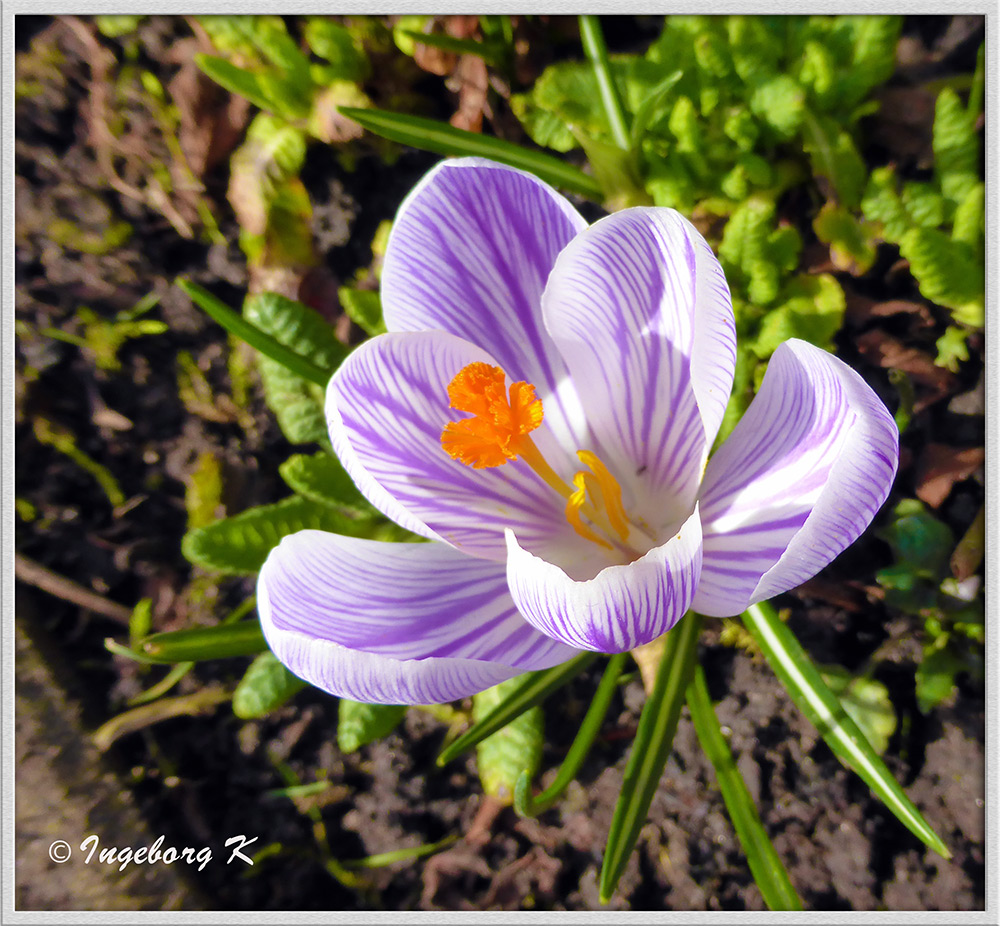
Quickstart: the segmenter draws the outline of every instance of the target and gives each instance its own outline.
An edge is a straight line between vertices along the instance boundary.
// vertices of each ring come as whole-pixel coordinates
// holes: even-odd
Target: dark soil
[[[244,414],[229,399],[228,338],[171,284],[178,274],[199,282],[235,306],[248,285],[234,219],[225,198],[226,163],[205,174],[207,192],[227,245],[183,237],[162,213],[109,187],[89,127],[93,56],[68,21],[18,17],[17,48],[32,55],[41,92],[16,104],[16,306],[18,330],[15,494],[35,511],[17,520],[16,552],[129,608],[143,596],[153,599],[153,629],[173,629],[216,619],[253,592],[253,580],[205,581],[179,555],[186,524],[185,491],[200,453],[210,452],[223,462],[228,514],[287,495],[276,469],[291,451],[255,388]],[[391,736],[350,755],[337,750],[335,700],[309,689],[264,721],[239,721],[225,704],[209,715],[168,720],[120,739],[106,756],[152,832],[173,846],[211,846],[216,859],[199,874],[185,908],[234,910],[599,909],[597,882],[606,835],[644,696],[637,676],[623,687],[593,753],[561,804],[534,820],[519,820],[509,808],[500,811],[482,839],[463,840],[439,856],[365,872],[363,888],[346,888],[328,871],[314,841],[314,819],[323,821],[333,856],[346,861],[478,830],[484,801],[472,759],[435,768],[446,727],[415,709]],[[720,642],[718,624],[709,625],[702,654],[719,715],[768,831],[808,910],[975,910],[985,905],[984,691],[963,675],[953,699],[926,716],[917,709],[913,682],[923,622],[887,609],[872,593],[874,571],[889,562],[888,548],[870,532],[808,587],[775,603],[791,610],[790,625],[817,661],[857,669],[880,647],[891,654],[877,669],[899,717],[885,760],[954,855],[949,862],[927,851],[835,757],[789,699],[762,659]],[[764,910],[685,710],[660,788],[611,910]],[[369,154],[350,173],[323,146],[315,146],[304,176],[329,236],[312,303],[369,262],[371,237],[435,158],[411,151],[389,168]],[[27,634],[95,729],[156,678],[103,648],[106,636],[125,641],[126,627],[33,588],[19,585]],[[130,340],[120,352],[121,370],[101,370],[79,347],[38,334],[46,328],[77,331],[74,315],[82,305],[109,319],[151,291],[162,297],[152,316],[169,322],[169,334]],[[982,356],[974,356],[909,430],[897,493],[912,495],[922,443],[982,444],[983,415],[949,412],[949,402],[981,380]],[[576,680],[551,713],[543,770],[558,766],[598,679],[595,671]],[[128,502],[115,506],[92,476],[35,434],[40,417],[73,431],[79,449],[114,474]],[[950,34],[952,45],[932,65],[970,70],[978,38],[954,40],[957,19],[909,20],[906,40],[933,50]],[[888,253],[862,284],[846,275],[842,283],[861,300],[921,299]],[[119,220],[132,225],[129,240],[100,254],[52,240],[52,221],[66,215],[99,239]],[[863,315],[842,337],[842,353],[890,403],[887,372],[856,347],[859,335],[896,323]],[[180,65],[165,53],[180,22],[155,17],[142,33],[144,62],[166,83]],[[938,512],[960,537],[982,503],[982,485],[967,479],[955,486]],[[181,401],[176,375],[180,352],[190,353],[215,393],[207,409]],[[45,897],[42,870],[19,869],[19,909],[73,909],[73,899]],[[240,833],[280,848],[241,872],[225,864],[224,839]],[[173,694],[239,679],[247,660],[199,664]],[[330,788],[306,807],[270,793],[289,784],[283,771],[306,783],[328,778]],[[608,34],[612,42],[627,42],[619,22]],[[75,846],[88,833],[65,835]]]

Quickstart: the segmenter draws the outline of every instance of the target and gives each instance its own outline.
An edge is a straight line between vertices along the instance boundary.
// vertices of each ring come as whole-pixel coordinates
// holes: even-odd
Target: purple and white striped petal
[[[465,417],[449,407],[448,384],[463,367],[474,362],[497,363],[488,353],[453,335],[438,331],[384,334],[361,345],[342,364],[328,386],[326,410],[333,447],[359,489],[375,507],[400,524],[427,537],[438,538],[473,556],[506,560],[503,528],[514,527],[533,550],[564,538],[585,543],[572,532],[563,515],[564,501],[519,460],[496,468],[474,469],[451,458],[441,446],[441,434],[447,422]],[[543,434],[544,422],[537,443],[544,450],[553,439]]]
[[[606,567],[591,580],[577,581],[569,577],[563,569],[524,550],[512,530],[506,532],[508,548],[508,586],[518,610],[531,625],[544,633],[573,647],[607,653],[622,652],[651,641],[672,628],[688,609],[694,596],[701,568],[701,527],[697,508],[671,539],[631,563]]]
[[[465,697],[525,671],[554,666],[576,655],[575,651],[535,631],[521,618],[508,595],[504,565],[470,558],[442,544],[383,543],[309,530],[286,537],[270,554],[259,576],[257,601],[263,632],[271,650],[295,675],[332,694],[370,703],[405,704],[439,703]]]
[[[629,504],[657,529],[682,519],[691,510],[707,454],[720,424],[731,388],[735,366],[735,331],[730,293],[717,259],[696,229],[679,214],[669,209],[633,208],[604,218],[576,237],[562,252],[550,277],[543,300],[544,320],[570,371],[605,462],[632,497]]]
[[[819,572],[863,532],[885,500],[891,488],[898,461],[898,429],[889,412],[859,374],[831,354],[796,338],[780,345],[770,361],[762,386],[740,423],[709,462],[701,494],[704,552],[701,581],[692,607],[707,616],[734,616],[750,605],[791,589]]]
[[[541,320],[541,296],[559,251],[588,224],[564,197],[530,174],[479,158],[444,160],[421,181],[400,207],[389,238],[382,275],[382,304],[388,331],[444,330],[488,349],[512,379],[531,381],[544,404],[547,423],[563,444],[581,447],[587,431],[583,410]]]

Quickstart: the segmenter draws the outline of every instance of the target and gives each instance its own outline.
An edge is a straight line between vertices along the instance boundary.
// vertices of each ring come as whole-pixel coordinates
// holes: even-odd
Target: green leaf
[[[949,326],[941,337],[936,340],[937,354],[934,361],[935,365],[945,368],[954,373],[958,373],[961,363],[969,360],[968,345],[968,330],[954,326]]]
[[[289,487],[299,495],[311,501],[332,506],[349,514],[369,516],[374,514],[372,507],[357,489],[352,479],[337,459],[328,453],[321,452],[311,455],[295,454],[279,466],[279,473]]]
[[[243,97],[253,104],[266,111],[271,111],[283,116],[290,115],[284,111],[281,101],[272,98],[273,87],[266,87],[259,76],[245,69],[236,66],[224,58],[205,54],[195,54],[195,61],[199,68],[211,79],[230,92]],[[291,117],[296,118],[294,112]]]
[[[407,710],[406,706],[362,703],[341,698],[338,707],[338,717],[337,740],[340,750],[345,753],[353,752],[368,744],[389,734],[402,720]]]
[[[857,678],[842,666],[819,666],[821,675],[834,695],[838,697],[847,713],[854,721],[878,754],[883,754],[888,747],[889,741],[897,726],[897,717],[887,689],[881,682],[862,676]]]
[[[364,81],[370,74],[370,65],[362,47],[356,41],[348,29],[323,16],[311,16],[306,20],[305,31],[305,39],[311,50],[318,56],[329,62],[338,78],[351,81]]]
[[[349,348],[337,340],[331,325],[312,309],[277,294],[267,293],[248,297],[244,305],[244,316],[260,329],[300,356],[307,357],[315,367],[333,372],[347,355]],[[322,384],[323,388],[266,357],[261,357],[260,370],[267,400],[287,438],[293,443],[324,442],[327,438],[327,426],[324,408],[326,380]]]
[[[512,803],[516,784],[522,773],[532,777],[539,767],[544,740],[544,716],[541,708],[536,705],[522,712],[499,730],[477,744],[477,765],[480,779],[486,794],[507,803]],[[473,696],[473,722],[481,722],[499,706],[503,705],[510,694],[517,691],[521,684],[521,679],[513,678]]]
[[[520,817],[534,816],[544,811],[554,803],[578,773],[600,729],[618,684],[628,654],[620,653],[612,656],[573,742],[552,784],[535,798],[531,794],[531,775],[526,769],[521,772],[514,786],[514,807]]]
[[[138,649],[146,660],[161,663],[191,662],[258,654],[268,648],[258,621],[248,620],[240,622],[154,634],[141,642]]]
[[[597,81],[600,99],[615,143],[624,150],[631,150],[631,136],[619,89],[611,72],[606,46],[598,17],[593,15],[581,15],[579,19],[580,34],[585,53],[593,69]]]
[[[371,529],[370,522],[353,520],[329,506],[294,496],[277,503],[253,508],[205,527],[189,531],[182,540],[182,552],[189,561],[207,570],[229,574],[253,574],[259,571],[271,549],[277,545],[283,537],[301,530],[313,529],[364,537]]]
[[[177,278],[176,283],[194,302],[230,333],[242,339],[259,351],[304,379],[325,387],[332,373],[319,368],[309,359],[300,355],[246,320],[203,288],[184,278]]]
[[[254,719],[262,717],[286,703],[289,699],[307,684],[295,676],[270,652],[265,652],[258,655],[248,668],[233,694],[232,705],[234,714],[241,719]]]
[[[502,56],[504,48],[498,43],[481,41],[469,39],[461,39],[445,34],[428,33],[409,29],[403,29],[402,34],[414,42],[458,55],[472,55],[482,58],[487,64],[496,65]]]
[[[862,778],[895,816],[927,846],[947,859],[951,853],[906,795],[840,702],[823,681],[818,671],[792,633],[782,622],[769,604],[761,603],[751,606],[742,616],[742,620],[764,653],[769,663],[795,702],[820,733],[839,760]]]
[[[768,311],[761,324],[758,336],[751,346],[760,359],[768,359],[781,343],[791,338],[800,338],[829,351],[833,346],[832,338],[842,326],[846,303],[843,289],[831,274],[798,275],[782,291],[783,301],[775,308]]]
[[[873,265],[876,255],[876,242],[870,226],[857,218],[853,212],[829,200],[820,210],[813,222],[813,228],[819,240],[829,246],[831,262],[839,270],[846,270],[855,275],[863,275]]]
[[[518,685],[512,687],[507,691],[505,700],[444,749],[436,760],[439,767],[444,765],[502,728],[529,709],[541,703],[546,698],[571,680],[597,658],[597,653],[586,652],[554,668],[528,673],[517,678]]]
[[[464,156],[469,155],[489,158],[532,173],[548,183],[597,200],[601,197],[600,187],[594,179],[571,165],[549,155],[531,150],[499,139],[457,129],[445,123],[421,117],[375,109],[342,108],[341,113],[355,120],[371,132],[394,141],[442,154]]]
[[[806,111],[803,122],[803,147],[812,164],[814,175],[828,181],[840,204],[850,209],[857,207],[861,200],[865,187],[868,170],[855,145],[849,132],[828,116],[812,114]]]
[[[342,307],[350,319],[370,336],[375,336],[386,332],[386,328],[383,318],[380,295],[377,291],[356,289],[344,286],[338,289],[338,298]]]
[[[958,672],[968,669],[967,664],[947,645],[949,636],[945,635],[925,648],[922,660],[915,673],[915,691],[918,708],[922,713],[927,714],[950,697],[955,688],[955,676]]]
[[[755,881],[768,908],[772,910],[802,910],[802,904],[763,826],[759,814],[723,734],[708,692],[704,671],[700,665],[695,668],[695,675],[687,689],[687,703],[699,742],[712,764],[729,815],[748,860]]]
[[[978,263],[975,249],[963,241],[955,241],[936,228],[911,228],[899,240],[900,254],[909,261],[911,272],[918,283],[921,294],[930,300],[951,309],[956,320],[973,327],[983,327],[985,314],[985,267]]]
[[[686,690],[697,661],[697,645],[702,625],[702,617],[690,611],[666,636],[664,648],[653,689],[649,694],[640,717],[637,733],[630,752],[621,793],[615,807],[600,878],[600,900],[607,903],[615,889],[647,817],[650,804],[657,788],[670,752]]]
[[[934,579],[945,573],[950,555],[955,543],[954,536],[950,528],[926,509],[923,503],[915,499],[902,499],[893,510],[891,523],[877,534],[891,546],[896,561],[908,567],[914,574]]]

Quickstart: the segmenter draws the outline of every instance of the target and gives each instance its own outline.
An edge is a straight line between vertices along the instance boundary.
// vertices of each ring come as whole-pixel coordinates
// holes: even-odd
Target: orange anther
[[[543,417],[542,401],[536,398],[534,387],[526,382],[513,383],[508,392],[505,388],[505,375],[503,369],[481,362],[466,365],[453,379],[447,389],[451,407],[472,414],[472,418],[448,423],[441,434],[441,446],[451,457],[475,468],[496,467],[516,458],[522,450],[525,436],[540,425]]]

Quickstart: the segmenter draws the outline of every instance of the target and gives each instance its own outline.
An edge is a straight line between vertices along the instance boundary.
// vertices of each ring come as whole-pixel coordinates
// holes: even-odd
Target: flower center
[[[632,558],[639,554],[627,544],[632,525],[623,507],[620,485],[593,451],[579,450],[576,455],[587,469],[576,472],[570,486],[548,465],[529,434],[543,423],[542,401],[536,397],[534,385],[518,381],[505,390],[505,374],[502,368],[479,362],[467,365],[453,379],[447,389],[451,408],[470,413],[472,417],[447,423],[441,435],[442,448],[454,459],[473,468],[496,467],[520,458],[549,486],[566,500],[565,515],[568,522],[580,536],[609,549],[619,549]]]

